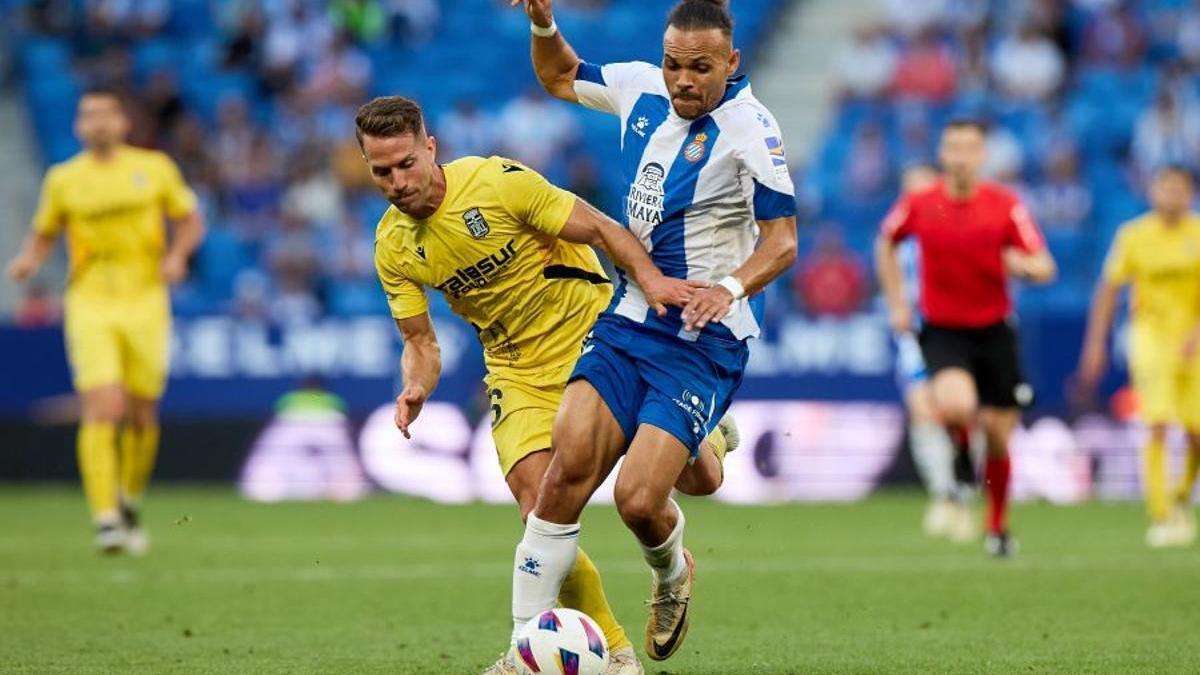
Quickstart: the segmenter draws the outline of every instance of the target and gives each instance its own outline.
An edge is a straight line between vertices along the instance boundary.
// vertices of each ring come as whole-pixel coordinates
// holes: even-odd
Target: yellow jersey
[[[1165,348],[1174,348],[1161,342],[1181,343],[1200,320],[1200,215],[1190,214],[1175,227],[1167,227],[1158,215],[1149,213],[1122,226],[1113,242],[1105,264],[1104,277],[1111,284],[1131,286],[1131,320],[1134,333]]]
[[[532,169],[505,158],[466,157],[445,165],[446,195],[435,213],[423,220],[413,219],[391,206],[377,225],[374,261],[394,319],[400,320],[417,316],[429,310],[424,288],[440,290],[454,312],[473,325],[484,348],[485,363],[490,373],[518,376],[531,385],[561,381],[561,371],[578,358],[584,337],[611,297],[612,289],[596,254],[590,247],[557,239],[576,203],[575,195],[554,186]]]
[[[33,226],[38,235],[57,236],[65,229],[69,254],[68,293],[113,298],[165,287],[160,268],[166,241],[164,218],[182,218],[193,212],[197,205],[196,197],[184,182],[174,162],[162,152],[123,146],[107,161],[100,161],[87,150],[51,168],[45,178]]]

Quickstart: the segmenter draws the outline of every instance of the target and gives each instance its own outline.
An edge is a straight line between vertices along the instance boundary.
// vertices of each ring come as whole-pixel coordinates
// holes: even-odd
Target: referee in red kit
[[[920,256],[920,342],[931,379],[935,407],[953,435],[961,435],[978,421],[986,434],[987,448],[984,482],[988,505],[986,549],[993,556],[1008,557],[1017,549],[1007,530],[1007,499],[1011,471],[1008,442],[1020,418],[1020,407],[1029,403],[1033,392],[1022,380],[1008,276],[1042,284],[1053,281],[1057,267],[1027,209],[1010,189],[979,179],[985,156],[986,130],[980,121],[960,120],[948,124],[939,143],[942,178],[927,189],[902,197],[884,221],[876,250],[876,260],[893,330],[906,333],[919,329],[906,298],[896,247],[902,240],[915,236]]]

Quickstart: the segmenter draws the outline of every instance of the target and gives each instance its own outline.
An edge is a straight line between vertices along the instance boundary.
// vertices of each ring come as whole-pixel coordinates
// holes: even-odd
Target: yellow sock
[[[79,468],[85,495],[94,521],[110,521],[118,518],[118,475],[116,437],[116,426],[111,423],[84,422],[80,426],[77,439],[77,453]]]
[[[720,427],[715,427],[706,438],[705,441],[712,450],[717,459],[723,464],[728,448],[728,442],[723,432]]]
[[[1170,506],[1166,477],[1166,451],[1165,442],[1151,439],[1143,450],[1143,488],[1145,496],[1148,514],[1153,521],[1158,522],[1166,520],[1169,514]]]
[[[1176,499],[1178,503],[1185,506],[1190,505],[1194,488],[1200,468],[1200,447],[1196,447],[1189,445],[1184,472],[1181,477],[1179,485],[1176,491]]]
[[[583,550],[579,548],[575,563],[565,580],[560,590],[558,601],[564,607],[580,611],[594,619],[604,633],[610,651],[619,649],[632,645],[613,613],[606,598],[598,569]]]
[[[154,470],[159,441],[159,427],[155,425],[136,427],[127,424],[121,432],[120,455],[120,481],[122,494],[132,503],[136,504],[144,494]]]

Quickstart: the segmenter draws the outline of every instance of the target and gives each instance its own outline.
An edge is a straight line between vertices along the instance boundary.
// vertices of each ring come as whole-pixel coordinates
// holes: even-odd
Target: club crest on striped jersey
[[[687,161],[694,163],[703,159],[707,152],[706,144],[708,140],[707,134],[703,133],[698,133],[695,137],[684,149],[684,156]]]
[[[475,239],[481,239],[488,235],[490,231],[489,225],[479,208],[473,207],[465,212],[462,217],[469,232]]]

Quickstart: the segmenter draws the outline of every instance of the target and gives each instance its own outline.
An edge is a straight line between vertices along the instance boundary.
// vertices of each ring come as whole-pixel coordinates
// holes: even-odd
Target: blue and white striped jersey
[[[778,125],[769,111],[754,97],[745,76],[732,78],[718,108],[694,121],[682,118],[673,110],[661,68],[644,62],[604,64],[580,64],[574,90],[583,106],[617,115],[621,121],[622,172],[626,189],[624,224],[642,241],[657,266],[668,276],[714,283],[738,269],[754,251],[759,233],[756,222],[796,215],[794,190]],[[640,289],[622,274],[610,311],[657,330],[673,333],[692,342],[702,337],[698,331],[684,331],[678,307],[661,319],[650,310]],[[759,335],[765,297],[761,293],[738,301],[723,322],[705,327],[703,336],[741,340]]]
[[[902,392],[907,392],[910,387],[928,381],[928,371],[917,335],[913,333],[895,333],[894,338],[897,347],[896,368],[897,383]],[[897,250],[905,292],[906,300],[914,310],[913,315],[918,332],[920,327],[920,312],[915,310],[919,306],[920,286],[920,252],[917,244],[913,239],[902,241]]]
[[[921,281],[920,276],[920,250],[915,240],[910,239],[900,243],[897,249],[898,258],[900,263],[906,299],[914,309],[919,306]]]

